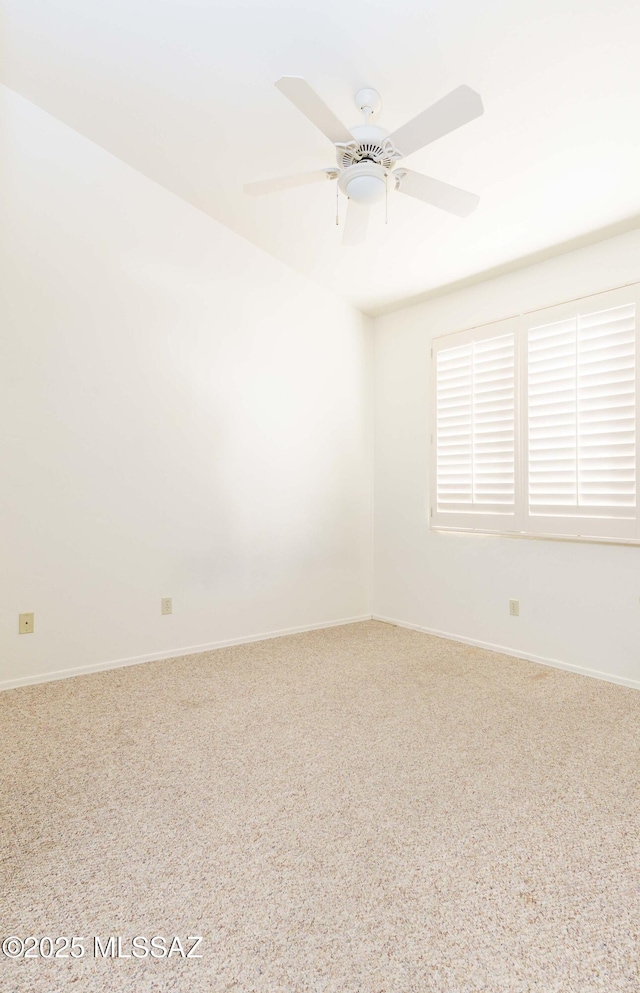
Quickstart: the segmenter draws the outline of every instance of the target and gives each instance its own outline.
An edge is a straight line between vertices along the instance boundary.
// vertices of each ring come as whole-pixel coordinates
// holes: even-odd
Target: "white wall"
[[[640,547],[438,533],[429,530],[429,356],[432,337],[640,279],[640,231],[635,231],[380,318],[375,323],[375,444],[374,615],[538,658],[597,672],[640,686]],[[520,599],[520,618],[508,616],[508,599]]]
[[[0,319],[0,686],[53,673],[371,614],[371,327],[366,318],[5,88],[1,88]],[[35,634],[18,636],[18,612],[35,611]],[[160,596],[173,596],[174,615],[160,616]]]

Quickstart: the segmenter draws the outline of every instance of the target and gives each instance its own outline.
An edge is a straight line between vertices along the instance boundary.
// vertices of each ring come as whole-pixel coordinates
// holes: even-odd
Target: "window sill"
[[[527,539],[550,541],[573,542],[621,545],[640,546],[640,539],[623,537],[602,537],[575,535],[565,535],[510,531],[446,526],[437,524],[430,524],[430,530],[435,532],[442,533],[502,537],[514,539],[522,538]]]

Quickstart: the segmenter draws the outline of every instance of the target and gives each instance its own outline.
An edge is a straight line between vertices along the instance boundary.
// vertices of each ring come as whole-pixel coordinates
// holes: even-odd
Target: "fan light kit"
[[[349,199],[342,244],[352,245],[363,241],[366,235],[370,207],[385,198],[389,188],[425,202],[459,216],[467,216],[478,206],[479,196],[405,168],[395,169],[398,162],[417,150],[482,115],[483,107],[480,96],[467,86],[460,86],[391,134],[371,121],[382,107],[381,96],[372,88],[363,88],[356,93],[355,102],[364,118],[364,123],[347,129],[302,77],[283,76],[274,84],[306,117],[326,135],[335,146],[337,166],[291,176],[247,184],[244,188],[248,194],[260,195],[325,180],[337,180],[338,189]]]
[[[368,206],[384,198],[386,192],[388,172],[383,167],[372,162],[362,162],[351,166],[341,172],[338,177],[338,187],[349,199],[361,205]]]

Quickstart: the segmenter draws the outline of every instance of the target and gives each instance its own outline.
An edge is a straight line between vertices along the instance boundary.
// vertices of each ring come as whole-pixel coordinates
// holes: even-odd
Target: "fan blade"
[[[347,210],[343,235],[342,244],[346,246],[352,246],[360,243],[364,241],[366,237],[368,226],[370,208],[356,203],[352,200],[349,200]]]
[[[316,170],[310,172],[249,183],[244,186],[245,193],[252,195],[261,195],[310,184],[323,180],[334,178],[335,174],[330,170]]]
[[[484,110],[481,98],[476,92],[467,86],[461,85],[391,134],[388,138],[404,157],[458,128],[483,114]]]
[[[419,173],[402,169],[397,176],[397,189],[401,192],[461,217],[467,216],[475,210],[480,200],[479,196]]]
[[[327,106],[303,78],[294,76],[283,76],[274,85],[319,129],[335,144],[341,142],[353,142],[353,137],[342,123]]]

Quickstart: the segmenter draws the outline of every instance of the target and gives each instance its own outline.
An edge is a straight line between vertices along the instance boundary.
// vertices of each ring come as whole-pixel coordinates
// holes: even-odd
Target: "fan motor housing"
[[[361,162],[370,162],[378,164],[388,169],[392,167],[394,162],[400,157],[391,143],[387,140],[388,132],[382,127],[367,124],[353,127],[350,131],[354,140],[348,144],[338,144],[337,149],[337,161],[341,168],[345,169]]]

